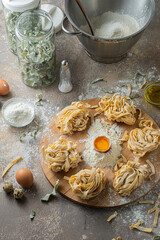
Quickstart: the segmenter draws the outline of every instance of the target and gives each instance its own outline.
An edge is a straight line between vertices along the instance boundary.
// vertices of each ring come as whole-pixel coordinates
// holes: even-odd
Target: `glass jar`
[[[20,15],[23,12],[30,9],[36,9],[40,7],[41,0],[11,0],[2,0],[3,7],[5,20],[6,25],[6,29],[8,40],[10,50],[15,54],[17,53],[16,49],[16,45],[15,28],[15,24],[17,19]]]
[[[30,10],[21,14],[16,23],[16,28],[15,28],[17,44],[17,51],[21,73],[22,75],[23,82],[27,85],[31,87],[40,87],[49,85],[53,83],[56,77],[55,71],[56,69],[56,56],[55,37],[55,33],[51,16],[46,12],[42,10]]]

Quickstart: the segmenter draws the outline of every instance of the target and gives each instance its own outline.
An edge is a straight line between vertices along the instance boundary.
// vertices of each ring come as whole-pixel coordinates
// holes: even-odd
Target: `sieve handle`
[[[71,32],[64,27],[66,26],[64,26],[66,21],[68,21],[68,19],[66,16],[63,20],[62,25],[62,30],[66,33],[72,35],[82,35],[82,33],[80,31],[76,32]]]

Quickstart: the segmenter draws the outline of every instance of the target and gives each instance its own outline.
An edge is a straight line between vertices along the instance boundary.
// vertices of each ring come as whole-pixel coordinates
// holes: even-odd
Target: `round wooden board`
[[[145,163],[145,160],[148,159],[155,165],[156,173],[152,181],[147,180],[137,189],[133,191],[129,197],[121,197],[113,188],[113,183],[114,173],[112,167],[105,167],[104,170],[107,176],[107,183],[105,189],[96,197],[92,199],[88,200],[83,200],[75,195],[71,189],[68,182],[62,178],[65,176],[71,177],[70,176],[76,173],[82,169],[89,168],[91,167],[82,161],[77,168],[71,170],[67,173],[63,172],[55,173],[50,169],[48,167],[43,160],[41,149],[43,145],[46,148],[61,136],[61,134],[55,123],[57,117],[55,115],[53,119],[45,130],[42,136],[40,143],[40,147],[41,163],[42,169],[49,182],[54,186],[57,178],[60,180],[58,190],[61,194],[74,201],[81,204],[90,206],[95,207],[111,207],[122,206],[133,202],[141,198],[147,194],[147,193],[153,189],[159,180],[160,176],[160,146],[155,150],[151,152],[146,154],[141,160],[142,164]],[[87,128],[84,132],[77,132],[72,135],[62,135],[66,138],[74,142],[77,142],[82,139],[86,139],[88,130]],[[122,146],[122,153],[127,159],[132,160],[134,159],[134,155],[132,153],[127,147],[126,141]],[[130,126],[122,123],[117,123],[122,129],[130,131],[132,129],[138,127],[138,119],[134,125]],[[96,105],[100,99],[89,99],[84,101],[92,105]],[[151,120],[154,122],[154,128],[158,128],[157,124],[155,123],[153,119],[144,112],[143,113],[143,118]],[[81,152],[84,150],[85,144],[80,142],[78,145],[78,151]],[[102,115],[97,118],[105,118]],[[96,110],[92,110],[91,109],[92,113]]]

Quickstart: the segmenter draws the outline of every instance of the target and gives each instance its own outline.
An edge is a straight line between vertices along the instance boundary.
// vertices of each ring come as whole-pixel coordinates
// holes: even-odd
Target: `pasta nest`
[[[142,129],[138,128],[132,130],[129,135],[128,146],[129,149],[132,150],[134,155],[138,157],[143,157],[146,153],[154,150],[157,149],[157,148],[160,143],[160,132],[156,129],[152,128],[152,125],[154,124],[149,123],[149,121],[142,120],[139,125],[140,126],[147,126]]]
[[[149,172],[147,168],[149,167],[146,165],[141,165],[139,162],[135,161],[128,161],[127,164],[123,165],[116,173],[115,171],[115,178],[113,184],[113,186],[121,196],[129,196],[133,190],[134,190],[140,186],[147,177]]]
[[[45,153],[45,160],[48,165],[48,167],[54,171],[55,172],[63,171],[68,172],[70,168],[74,168],[78,166],[78,163],[82,161],[82,157],[80,155],[77,150],[77,144],[70,141],[68,141],[64,138],[61,137],[60,139],[53,144],[48,146],[44,153]]]
[[[96,169],[97,168],[94,168],[90,169],[85,169],[80,171],[76,174],[71,176],[69,180],[69,183],[71,187],[73,192],[74,192],[82,199],[89,199],[95,197],[104,189],[106,182],[106,178],[104,173],[100,168]]]
[[[87,107],[89,107],[89,105],[82,102],[74,102],[69,106],[68,106],[61,111],[60,112],[56,121],[56,126],[60,128],[60,132],[64,134],[73,134],[73,132],[78,131],[82,131],[86,129],[88,121],[91,116],[91,115]]]
[[[130,98],[120,96],[119,94],[117,95],[118,94],[112,96],[108,95],[107,95],[102,98],[101,99],[99,103],[99,108],[96,110],[101,110],[108,119],[108,120],[112,121],[123,122],[128,125],[132,125],[134,124],[136,120],[135,116],[134,116],[136,112],[136,108],[132,101],[130,99],[130,103],[126,102],[128,101],[126,100]]]

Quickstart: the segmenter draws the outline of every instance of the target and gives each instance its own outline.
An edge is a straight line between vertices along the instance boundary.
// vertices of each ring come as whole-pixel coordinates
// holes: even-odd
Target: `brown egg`
[[[28,188],[32,186],[33,182],[33,175],[31,171],[29,169],[25,168],[20,168],[16,173],[16,179],[19,184],[24,188]]]
[[[7,95],[9,92],[9,86],[7,82],[5,80],[1,79],[0,80],[0,95]]]

